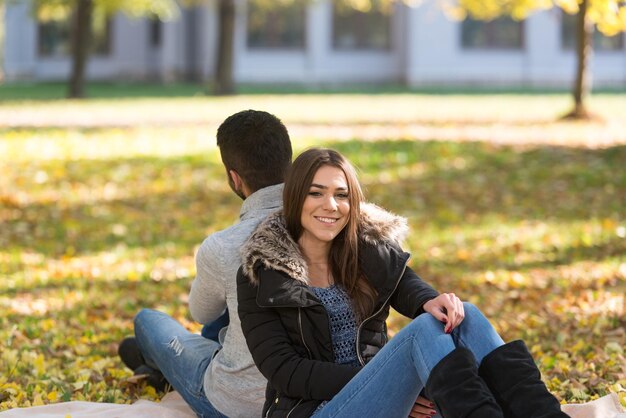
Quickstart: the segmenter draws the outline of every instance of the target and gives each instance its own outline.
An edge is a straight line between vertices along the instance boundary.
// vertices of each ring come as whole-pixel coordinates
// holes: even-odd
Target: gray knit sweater
[[[203,242],[196,256],[197,275],[192,284],[189,299],[189,305],[192,317],[198,322],[205,324],[212,322],[220,316],[227,306],[230,314],[230,326],[220,332],[220,341],[223,346],[208,366],[204,379],[204,389],[208,399],[215,408],[231,418],[260,416],[265,398],[266,380],[257,369],[248,350],[242,331],[237,309],[236,274],[241,263],[240,248],[261,220],[282,206],[282,194],[283,184],[263,188],[249,196],[243,203],[240,213],[240,221],[227,229],[212,234]]]

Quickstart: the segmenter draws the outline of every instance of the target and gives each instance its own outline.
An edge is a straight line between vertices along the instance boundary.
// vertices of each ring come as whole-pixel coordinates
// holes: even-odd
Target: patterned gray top
[[[348,294],[344,289],[336,285],[332,285],[328,288],[310,287],[325,308],[328,314],[330,322],[331,337],[336,364],[347,364],[355,366],[359,365],[356,349],[356,342],[357,326],[355,314]],[[329,401],[323,401],[316,409],[311,416],[316,415]]]
[[[310,287],[326,310],[329,316],[332,341],[336,364],[347,364],[358,366],[359,364],[356,351],[356,338],[357,326],[355,314],[348,293],[341,287],[336,285],[332,285],[327,288]]]

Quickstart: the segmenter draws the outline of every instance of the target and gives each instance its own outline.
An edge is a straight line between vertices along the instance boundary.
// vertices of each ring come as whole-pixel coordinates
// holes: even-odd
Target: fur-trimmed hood
[[[308,284],[308,273],[306,263],[298,245],[293,239],[286,228],[281,210],[270,215],[263,221],[259,225],[241,249],[243,273],[254,283],[258,282],[255,272],[255,265],[258,263],[267,268],[283,272],[298,281]],[[373,245],[377,245],[387,242],[398,245],[406,236],[408,232],[407,220],[370,203],[361,203],[360,239],[366,243]]]

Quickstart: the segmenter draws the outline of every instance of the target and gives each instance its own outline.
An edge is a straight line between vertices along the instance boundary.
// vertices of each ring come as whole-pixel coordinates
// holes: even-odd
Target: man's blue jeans
[[[229,313],[227,308],[223,314],[214,321],[208,324],[204,325],[201,331],[201,335],[205,338],[218,342],[219,342],[219,333],[221,329],[229,325]]]
[[[444,325],[428,313],[419,316],[392,338],[374,358],[330,401],[317,413],[314,417],[407,417],[434,366],[444,357],[458,346],[466,347],[473,352],[479,364],[486,355],[504,343],[492,326],[479,310],[472,304],[464,303],[465,317],[461,324],[450,334],[444,334]]]
[[[142,309],[136,316],[134,322],[135,334],[138,345],[148,366],[161,372],[173,387],[185,400],[199,417],[225,417],[214,408],[206,397],[203,385],[205,372],[214,355],[222,346],[217,342],[189,332],[175,320],[164,313],[149,309]]]

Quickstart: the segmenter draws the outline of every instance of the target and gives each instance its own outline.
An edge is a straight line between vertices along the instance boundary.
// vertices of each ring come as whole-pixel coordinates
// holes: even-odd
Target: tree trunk
[[[84,77],[85,69],[89,53],[89,49],[91,37],[91,33],[93,6],[93,0],[78,0],[76,4],[76,8],[72,16],[71,41],[72,67],[69,83],[68,98],[80,98],[84,97]]]
[[[590,119],[592,116],[588,111],[586,107],[586,100],[590,93],[592,81],[592,75],[589,65],[593,50],[592,42],[592,38],[594,27],[588,16],[588,6],[589,0],[582,0],[577,17],[576,28],[576,43],[577,65],[576,77],[573,91],[574,105],[574,109],[565,117],[572,119]]]
[[[226,95],[234,93],[233,71],[234,38],[235,20],[235,5],[234,0],[218,0],[218,14],[219,24],[218,43],[216,63],[216,68],[214,80],[214,93],[217,95]]]

